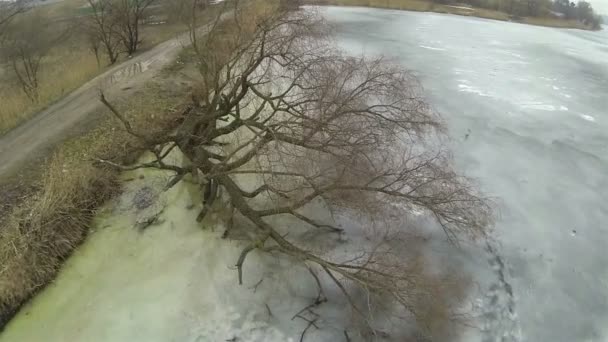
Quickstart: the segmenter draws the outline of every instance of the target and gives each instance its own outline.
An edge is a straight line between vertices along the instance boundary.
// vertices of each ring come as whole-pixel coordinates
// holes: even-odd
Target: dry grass
[[[184,33],[189,30],[186,22],[182,21],[178,18],[172,18],[172,14],[168,10],[161,6],[149,10],[150,20],[141,26],[141,32],[143,37],[141,49],[145,50],[165,41],[176,37],[180,34]],[[211,22],[224,10],[233,6],[229,0],[221,4],[203,9],[198,9],[196,15],[198,24],[201,25]],[[275,0],[267,0],[263,2],[256,2],[257,6],[267,6]]]
[[[48,31],[61,32],[71,32],[55,46],[51,49],[48,55],[43,58],[39,73],[39,99],[37,103],[31,101],[23,92],[9,64],[0,64],[0,97],[2,101],[0,108],[0,135],[15,127],[36,113],[77,88],[100,73],[104,68],[99,66],[94,55],[89,49],[84,34],[78,25],[71,27],[78,13],[78,9],[85,4],[86,0],[66,0],[58,3],[36,7],[34,10],[23,15],[23,21],[45,18],[52,26]],[[102,66],[106,64],[102,59]]]
[[[85,238],[96,209],[120,190],[118,174],[115,170],[94,166],[93,159],[100,158],[126,164],[133,162],[143,151],[139,141],[125,131],[121,123],[108,114],[107,119],[86,135],[63,143],[48,161],[35,166],[40,171],[31,175],[28,181],[35,183],[34,190],[25,196],[19,191],[15,191],[17,197],[23,197],[18,204],[1,208],[6,212],[0,223],[0,330],[16,312],[18,308],[55,277],[62,263]],[[165,134],[176,127],[181,115],[178,105],[186,91],[179,86],[179,80],[166,80],[161,84],[148,84],[144,91],[131,97],[127,103],[115,104],[136,130],[150,134]],[[75,60],[63,61],[64,55],[59,55],[53,60],[55,64],[54,83],[48,83],[49,87],[66,89],[65,84],[76,85],[89,77],[85,71],[72,70],[73,76],[62,75]],[[15,112],[28,106],[20,106],[16,93],[13,98]],[[97,65],[93,56],[87,56],[89,64]],[[20,120],[28,116],[21,115]],[[50,95],[44,99],[54,98]]]
[[[154,24],[142,25],[141,31],[143,37],[141,49],[144,50],[151,48],[165,41],[176,37],[183,32],[187,31],[187,27],[183,24],[179,23],[165,23],[163,24]]]
[[[0,108],[0,134],[4,133],[28,119],[33,115],[77,88],[100,73],[103,69],[98,67],[96,59],[91,52],[81,49],[65,49],[50,56],[41,67],[40,101],[34,104],[21,90],[16,82],[7,82],[0,86],[0,97],[2,101]]]
[[[41,67],[40,76],[41,81],[40,90],[40,99],[38,103],[33,103],[21,90],[16,80],[10,80],[11,72],[6,65],[4,72],[0,77],[5,79],[0,84],[0,97],[2,101],[0,108],[0,135],[17,126],[50,105],[105,71],[107,67],[107,62],[103,57],[99,66],[93,53],[86,47],[83,37],[74,37],[74,39],[55,49],[51,55],[46,58]],[[150,48],[163,41],[174,37],[184,27],[176,25],[160,25],[153,27],[143,27],[145,48]],[[0,65],[0,70],[4,66]]]
[[[51,18],[56,19],[62,19],[71,17],[76,14],[87,4],[87,0],[64,0],[59,2],[47,5],[39,6],[38,9],[44,11],[45,15]]]
[[[309,0],[308,3],[327,5],[348,6],[357,6],[381,8],[415,11],[431,11],[433,6],[432,2],[423,0]]]
[[[100,68],[93,53],[88,48],[85,37],[77,31],[72,39],[55,48],[50,56],[46,58],[41,67],[40,76],[41,81],[40,90],[40,99],[38,103],[33,103],[22,91],[16,80],[12,80],[9,66],[0,64],[0,97],[2,104],[0,108],[0,135],[4,134],[30,118],[34,115],[101,73],[107,69],[107,61],[102,57]],[[142,45],[140,51],[144,51],[153,47],[162,42],[173,38],[187,29],[185,25],[178,23],[166,23],[161,25],[142,25]],[[56,4],[41,7],[38,11],[51,18],[74,18],[87,2],[83,0],[67,0]],[[206,17],[202,16],[203,22]]]
[[[556,18],[540,17],[528,17],[523,19],[523,23],[534,25],[561,28],[573,28],[582,29],[586,30],[591,28],[587,26],[576,20],[565,20]]]
[[[80,165],[69,161],[62,153],[57,153],[46,166],[46,171],[43,177],[41,192],[33,197],[11,214],[0,232],[0,259],[2,267],[0,275],[0,312],[10,312],[54,277],[61,263],[86,236],[87,228],[96,208],[119,189],[117,179],[112,171],[96,168],[91,165]]]
[[[97,156],[124,162],[135,159],[139,154],[138,142],[123,130],[120,124],[109,116],[100,126],[86,135],[65,143],[55,153],[50,160],[39,167],[42,171],[37,180],[37,190],[9,212],[5,220],[0,223],[0,329],[4,326],[20,306],[54,278],[64,260],[86,237],[89,225],[97,208],[119,191],[118,173],[113,170],[94,166],[91,160]],[[147,132],[173,129],[178,111],[170,110],[177,102],[176,98],[157,86],[149,86],[144,95],[137,96],[122,106],[134,125]]]
[[[507,13],[495,10],[479,8],[475,8],[473,13],[472,16],[488,19],[496,20],[507,21],[509,20],[509,16]]]

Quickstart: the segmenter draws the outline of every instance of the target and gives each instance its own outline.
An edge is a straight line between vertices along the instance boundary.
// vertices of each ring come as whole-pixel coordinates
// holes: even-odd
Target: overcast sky
[[[593,7],[598,13],[608,15],[608,0],[588,0],[592,5]]]

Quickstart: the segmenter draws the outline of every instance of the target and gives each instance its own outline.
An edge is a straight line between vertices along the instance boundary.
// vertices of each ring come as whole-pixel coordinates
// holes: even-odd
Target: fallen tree
[[[329,279],[341,290],[356,312],[365,318],[367,310],[349,290],[351,284],[362,289],[368,299],[379,294],[417,317],[416,302],[422,296],[433,296],[433,289],[425,289],[412,271],[412,266],[398,257],[394,243],[376,244],[349,261],[342,261],[301,245],[288,237],[290,227],[276,225],[273,217],[286,216],[305,224],[319,234],[348,234],[352,227],[319,221],[319,216],[306,214],[304,209],[322,203],[323,208],[334,213],[357,213],[360,222],[394,222],[396,218],[427,214],[451,241],[483,235],[491,220],[491,208],[450,165],[450,155],[439,142],[444,130],[443,123],[422,98],[415,78],[399,66],[383,58],[353,58],[334,48],[326,23],[311,11],[291,11],[293,6],[236,1],[228,19],[215,21],[208,35],[198,38],[193,34],[193,43],[201,77],[180,125],[172,135],[149,135],[139,131],[102,95],[101,100],[155,158],[150,162],[127,166],[99,160],[122,170],[149,168],[169,170],[175,174],[168,189],[188,176],[200,183],[205,202],[197,219],[203,222],[220,188],[227,194],[230,207],[253,227],[253,237],[236,262],[238,281],[242,283],[246,257],[254,251],[285,255],[306,265],[320,286],[317,304],[325,300],[319,276]],[[167,157],[177,148],[189,159],[188,165],[171,164]],[[373,332],[373,322],[365,319]],[[255,181],[244,182],[243,176]],[[407,225],[396,227],[406,231]]]

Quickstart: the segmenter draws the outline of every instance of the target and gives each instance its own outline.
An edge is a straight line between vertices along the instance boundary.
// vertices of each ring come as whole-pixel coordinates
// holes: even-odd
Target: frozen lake
[[[448,122],[458,166],[468,175],[478,179],[483,191],[496,199],[501,213],[495,228],[492,250],[483,253],[472,248],[461,256],[476,275],[480,287],[477,305],[480,312],[479,325],[483,341],[608,341],[608,207],[608,33],[554,29],[456,16],[358,8],[329,8],[321,10],[335,26],[339,43],[348,50],[394,57],[418,75],[432,103]]]
[[[335,27],[337,42],[351,53],[384,54],[394,58],[418,75],[432,104],[448,122],[456,164],[462,172],[476,179],[484,192],[494,198],[500,214],[488,242],[464,243],[458,250],[442,239],[418,239],[413,247],[423,249],[457,273],[473,274],[470,303],[463,306],[472,327],[461,337],[434,341],[494,342],[606,342],[608,336],[608,187],[608,34],[537,27],[447,15],[355,8],[321,8],[322,12]],[[246,241],[221,239],[222,223],[217,217],[202,226],[196,222],[200,192],[185,182],[161,194],[168,177],[164,172],[139,170],[124,174],[125,193],[110,204],[96,217],[91,236],[68,260],[56,280],[23,309],[0,336],[0,341],[271,341],[299,341],[308,322],[294,315],[316,298],[316,284],[306,271],[286,260],[255,252],[247,260],[243,286],[238,285],[234,264]],[[354,336],[358,328],[347,301],[335,287],[328,289],[331,301],[318,308],[320,329],[309,331],[305,341],[343,341],[347,330]],[[291,230],[292,238],[350,253],[349,247],[363,245],[352,234],[346,238],[316,240]],[[142,211],[133,206],[135,197],[142,190],[155,196],[155,205]],[[136,222],[156,212],[158,222],[144,232],[134,228]],[[407,329],[402,321],[386,322],[388,329]],[[380,341],[403,341],[396,335]],[[279,222],[293,229],[287,220]]]

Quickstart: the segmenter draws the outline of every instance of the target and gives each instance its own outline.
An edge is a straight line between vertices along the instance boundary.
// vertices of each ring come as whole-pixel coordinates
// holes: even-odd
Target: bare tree
[[[92,32],[89,32],[86,37],[88,45],[90,49],[93,53],[95,56],[98,68],[102,67],[101,66],[101,56],[100,56],[102,45],[101,41],[98,39],[97,35]]]
[[[92,11],[87,29],[91,46],[98,49],[99,44],[96,42],[100,42],[108,59],[110,64],[114,64],[117,60],[120,53],[119,47],[121,42],[117,34],[118,30],[118,23],[113,13],[112,0],[87,0]]]
[[[40,80],[39,73],[43,60],[49,53],[57,41],[67,33],[60,30],[49,30],[49,21],[44,16],[40,15],[36,12],[30,12],[28,15],[12,22],[6,26],[5,35],[5,40],[3,44],[3,57],[10,66],[17,80],[23,91],[32,102],[37,102],[39,98],[39,92]]]
[[[477,195],[465,179],[451,169],[449,154],[435,138],[442,136],[443,124],[421,97],[416,79],[399,66],[383,58],[352,58],[334,48],[325,23],[310,11],[286,12],[274,9],[251,9],[265,5],[258,2],[242,2],[233,8],[227,19],[212,24],[211,32],[194,43],[201,75],[200,85],[175,134],[159,136],[142,134],[102,96],[101,100],[156,157],[152,162],[127,167],[100,160],[121,169],[156,168],[174,171],[175,176],[167,186],[172,186],[189,174],[200,181],[205,200],[197,221],[203,221],[219,188],[227,192],[230,207],[251,225],[253,237],[236,262],[240,284],[246,257],[254,250],[285,255],[304,264],[320,285],[320,273],[339,288],[350,302],[354,310],[364,316],[365,309],[352,294],[346,284],[356,285],[369,295],[383,295],[416,315],[415,302],[423,293],[431,297],[430,290],[420,286],[409,265],[396,257],[394,244],[379,244],[364,250],[354,260],[346,261],[326,255],[313,246],[306,246],[289,235],[291,227],[277,224],[273,217],[284,216],[308,226],[319,235],[349,233],[354,227],[319,221],[319,216],[307,213],[311,207],[337,213],[356,214],[360,222],[369,225],[424,213],[428,214],[450,239],[455,241],[461,236],[480,236],[491,221],[491,211],[485,200]],[[189,159],[188,165],[177,165],[167,162],[168,152],[177,148]],[[322,288],[316,302],[322,302]]]
[[[145,13],[147,9],[154,0],[113,0],[114,12],[118,25],[118,31],[117,31],[126,53],[130,55],[136,52],[141,42],[140,31],[140,23],[145,17]]]
[[[30,0],[19,0],[15,1],[4,1],[0,2],[0,38],[5,26],[16,16],[21,13],[25,12],[29,8]]]

